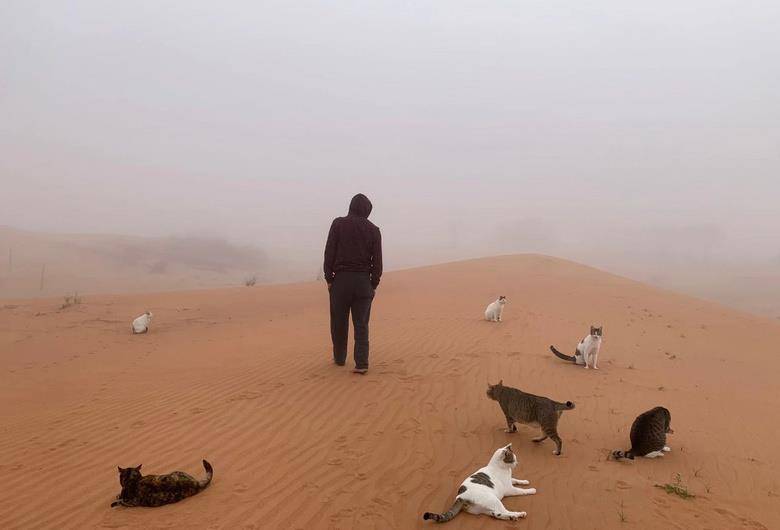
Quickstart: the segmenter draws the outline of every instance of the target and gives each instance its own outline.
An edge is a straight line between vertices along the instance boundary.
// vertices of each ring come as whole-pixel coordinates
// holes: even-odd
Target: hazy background
[[[287,272],[310,280],[316,273],[331,218],[343,214],[353,193],[365,192],[374,203],[373,219],[382,229],[389,268],[501,253],[541,252],[574,259],[659,284],[731,301],[717,289],[738,297],[748,284],[780,309],[780,287],[767,295],[767,285],[780,276],[780,3],[776,1],[590,2],[302,2],[104,1],[36,2],[3,0],[0,4],[0,225],[44,232],[206,237],[259,247],[268,261],[283,260]]]

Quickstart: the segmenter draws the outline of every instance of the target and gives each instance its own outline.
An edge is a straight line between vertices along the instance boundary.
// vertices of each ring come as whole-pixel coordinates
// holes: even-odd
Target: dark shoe
[[[364,375],[368,372],[368,369],[366,368],[355,368],[354,370],[353,368],[353,373]]]
[[[334,360],[334,364],[336,364],[338,366],[345,366],[345,362],[340,362],[335,359]]]

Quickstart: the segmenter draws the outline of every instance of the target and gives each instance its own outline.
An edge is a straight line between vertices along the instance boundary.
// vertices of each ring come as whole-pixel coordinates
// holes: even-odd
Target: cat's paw
[[[663,451],[666,452],[670,452],[671,450],[671,448],[667,446],[664,446]]]
[[[512,479],[513,484],[516,485],[527,485],[531,483],[527,480],[517,479]]]
[[[528,513],[524,512],[511,512],[509,515],[509,520],[513,520],[514,521],[520,519],[526,518]]]
[[[553,454],[556,456],[560,456],[561,454],[561,452],[557,450],[553,450]]]
[[[524,495],[533,495],[537,493],[537,492],[536,488],[529,488],[524,490]]]

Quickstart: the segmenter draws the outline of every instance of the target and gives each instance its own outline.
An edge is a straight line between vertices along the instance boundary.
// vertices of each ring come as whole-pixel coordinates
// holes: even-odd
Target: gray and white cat
[[[675,432],[670,428],[671,418],[669,410],[663,407],[658,406],[639,415],[632,424],[630,435],[632,447],[628,451],[614,450],[612,456],[617,460],[626,458],[632,460],[637,456],[643,456],[647,458],[656,458],[671,450],[666,444],[666,435]]]
[[[485,311],[485,319],[488,321],[497,322],[501,322],[504,307],[507,301],[505,296],[500,296],[497,300],[488,305]]]
[[[602,339],[603,327],[599,327],[591,326],[590,333],[583,338],[577,346],[574,356],[569,356],[564,354],[551,345],[550,349],[556,356],[562,359],[573,362],[579,365],[583,365],[587,369],[591,367],[597,370],[598,366],[597,363]]]
[[[527,512],[515,512],[507,510],[501,501],[504,496],[531,495],[537,493],[535,488],[524,489],[515,486],[528,485],[529,481],[512,478],[512,471],[517,465],[517,459],[510,444],[495,451],[488,464],[477,471],[464,480],[459,489],[453,505],[448,511],[443,514],[425,512],[422,519],[435,521],[440,523],[450,521],[463,509],[472,514],[487,514],[495,518],[505,520],[516,520],[527,516]]]

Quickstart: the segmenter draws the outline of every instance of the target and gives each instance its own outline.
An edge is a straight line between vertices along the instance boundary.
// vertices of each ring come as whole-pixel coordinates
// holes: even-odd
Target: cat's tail
[[[616,460],[628,459],[633,460],[634,460],[634,455],[631,450],[625,451],[625,452],[620,450],[616,450],[611,453],[612,458]]]
[[[204,467],[206,471],[206,478],[199,481],[198,482],[201,489],[205,488],[209,485],[212,480],[213,474],[213,469],[210,463],[204,459],[202,462]]]
[[[564,354],[558,350],[552,345],[551,344],[550,349],[557,357],[558,357],[564,360],[576,363],[576,360],[574,356],[569,356]]]
[[[443,514],[439,514],[430,512],[425,512],[423,516],[423,520],[432,520],[439,523],[447,522],[451,520],[460,512],[464,505],[464,501],[460,498],[456,498],[455,502],[449,510]]]
[[[571,410],[575,408],[575,404],[574,403],[570,401],[566,401],[565,403],[554,402],[555,411],[556,410]]]

